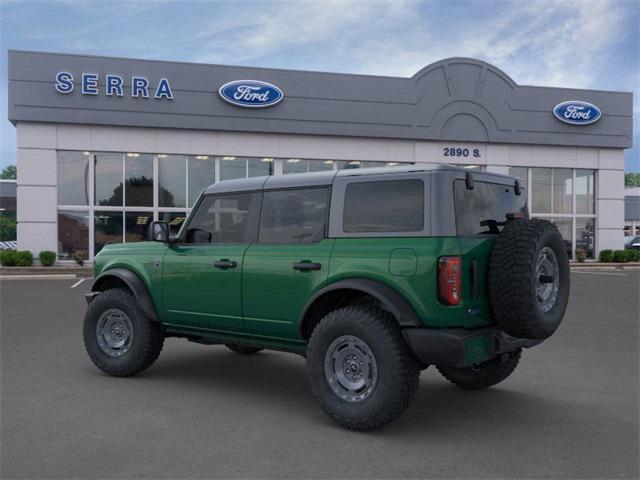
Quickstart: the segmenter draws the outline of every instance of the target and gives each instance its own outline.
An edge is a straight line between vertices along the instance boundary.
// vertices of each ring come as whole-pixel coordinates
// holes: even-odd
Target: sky
[[[16,162],[15,129],[7,119],[7,49],[16,49],[181,61],[408,77],[432,62],[453,56],[478,58],[496,65],[519,84],[597,89],[634,92],[634,148],[625,151],[625,170],[640,171],[640,31],[640,0],[493,0],[375,1],[318,0],[312,1],[184,1],[144,0],[137,1],[55,0],[0,0],[0,34],[2,54],[0,65],[0,168]]]

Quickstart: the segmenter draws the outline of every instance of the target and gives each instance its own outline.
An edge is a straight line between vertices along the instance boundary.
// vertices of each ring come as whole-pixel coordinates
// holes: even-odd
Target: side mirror
[[[151,240],[165,243],[169,243],[169,225],[167,222],[156,221],[152,222],[150,227],[151,231]]]

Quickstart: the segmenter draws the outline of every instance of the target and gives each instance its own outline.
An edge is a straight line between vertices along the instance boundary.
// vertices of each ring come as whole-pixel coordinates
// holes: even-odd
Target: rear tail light
[[[459,257],[450,256],[440,257],[438,266],[439,268],[439,298],[441,302],[447,305],[458,305],[461,301],[461,262]]]

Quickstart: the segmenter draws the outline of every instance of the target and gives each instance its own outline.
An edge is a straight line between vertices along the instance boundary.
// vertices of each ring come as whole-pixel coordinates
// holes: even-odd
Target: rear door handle
[[[301,271],[307,271],[320,270],[321,268],[321,264],[319,263],[308,261],[300,261],[302,262],[297,262],[293,264],[293,269]]]
[[[219,260],[214,262],[214,267],[220,269],[225,269],[223,270],[235,268],[237,267],[237,262],[233,261],[229,261],[228,259],[221,259]]]

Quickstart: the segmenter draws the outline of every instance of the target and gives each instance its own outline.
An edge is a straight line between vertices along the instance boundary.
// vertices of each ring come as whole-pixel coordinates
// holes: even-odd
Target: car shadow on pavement
[[[313,398],[306,374],[305,361],[301,356],[268,351],[246,356],[234,353],[221,346],[208,346],[196,351],[163,352],[158,362],[147,371],[134,378],[144,382],[150,382],[161,388],[179,388],[183,396],[208,398],[208,396],[222,394],[250,407],[259,407],[276,410],[294,407],[289,415],[304,419],[314,426],[324,425],[330,427],[340,428],[324,415]],[[391,424],[373,433],[394,437],[414,434],[424,437],[441,435],[451,431],[452,425],[464,425],[465,429],[479,433],[495,425],[502,431],[535,428],[543,423],[572,421],[572,402],[559,401],[534,393],[531,388],[521,391],[507,379],[503,384],[481,391],[466,391],[450,384],[437,373],[433,366],[421,373],[421,384],[410,408],[398,419]]]

